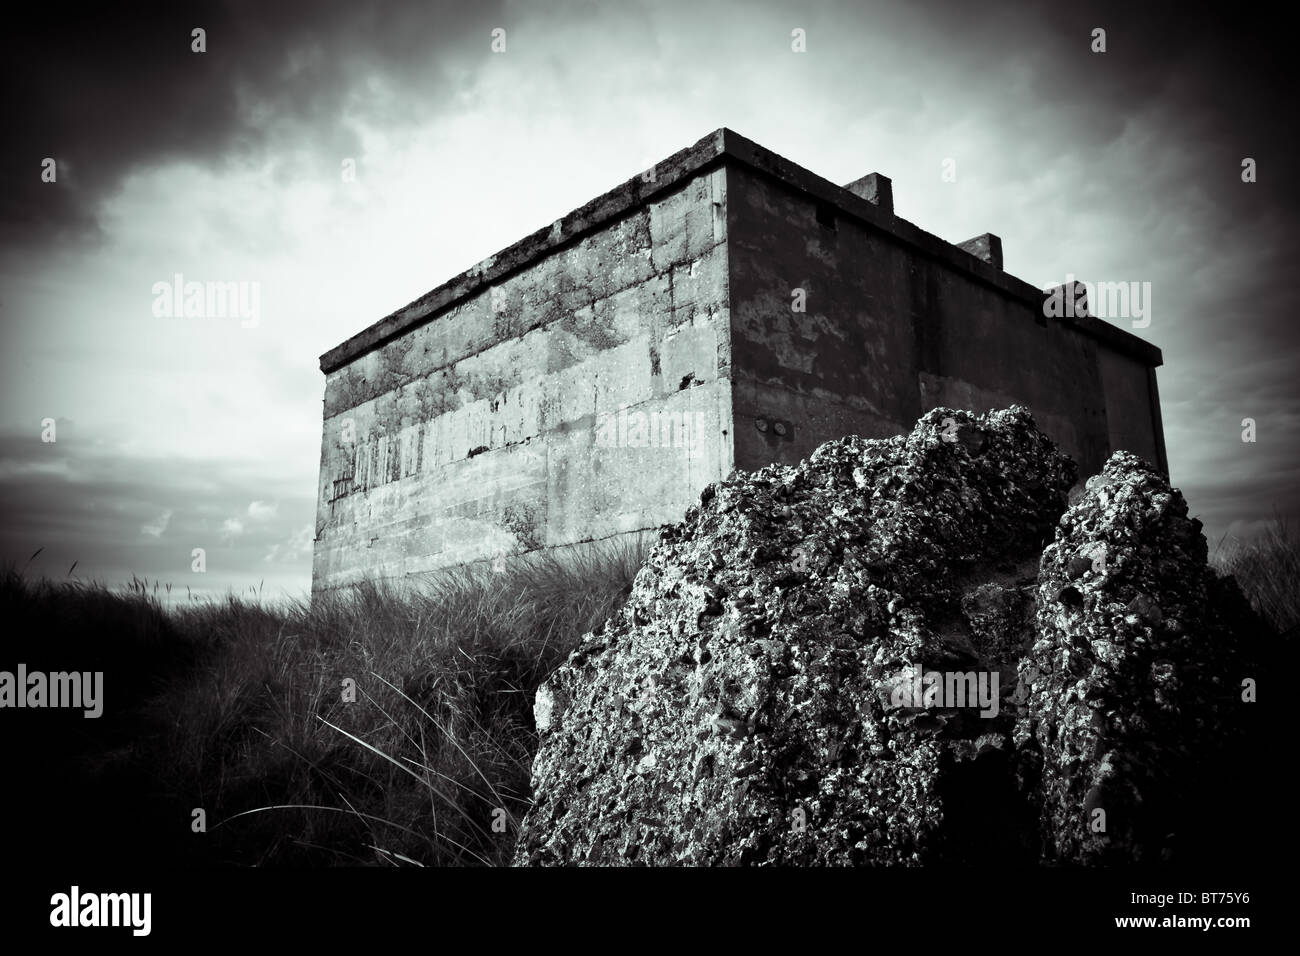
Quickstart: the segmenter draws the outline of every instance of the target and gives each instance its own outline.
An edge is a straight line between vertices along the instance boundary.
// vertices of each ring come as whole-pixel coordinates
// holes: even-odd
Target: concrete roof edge
[[[976,256],[894,214],[754,142],[724,127],[723,132],[727,155],[798,190],[835,205],[841,210],[898,239],[922,253],[964,272],[1037,309],[1041,308],[1046,291],[988,263]],[[1161,349],[1130,332],[1095,318],[1082,316],[1068,320],[1082,333],[1154,367],[1163,365]]]
[[[655,165],[654,181],[646,182],[640,173],[442,284],[321,355],[320,369],[327,374],[430,319],[459,301],[636,208],[724,158],[734,160],[823,201],[922,252],[1038,309],[1046,292],[1002,270],[825,179],[723,126]],[[1083,333],[1154,367],[1163,364],[1160,350],[1137,336],[1094,318],[1078,317],[1070,321]]]
[[[656,164],[654,181],[645,181],[639,173],[557,220],[482,261],[361,331],[319,357],[321,370],[328,373],[432,318],[442,311],[547,254],[575,241],[607,222],[643,205],[655,196],[670,190],[721,158],[726,130],[718,129]]]

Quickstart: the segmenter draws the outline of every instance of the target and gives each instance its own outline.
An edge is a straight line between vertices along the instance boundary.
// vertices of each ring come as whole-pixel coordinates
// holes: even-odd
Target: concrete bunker
[[[953,245],[895,216],[889,178],[876,173],[839,187],[727,129],[720,129],[371,325],[320,358],[326,376],[312,591],[342,586],[370,577],[406,579],[449,567],[641,533],[679,520],[705,486],[736,469],[797,462],[823,442],[847,434],[880,437],[908,432],[921,414],[941,404],[981,412],[1019,402],[1088,476],[1115,450],[1133,451],[1167,472],[1155,372],[1161,351],[1125,330],[1081,313],[1047,317],[1043,291],[1003,271],[1001,239],[987,234]]]

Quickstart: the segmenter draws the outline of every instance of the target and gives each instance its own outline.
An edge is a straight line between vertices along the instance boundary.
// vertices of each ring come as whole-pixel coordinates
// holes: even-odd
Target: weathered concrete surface
[[[1118,452],[1069,508],[1074,466],[1019,407],[978,416],[943,408],[926,414],[907,437],[829,441],[796,467],[772,465],[709,486],[681,523],[663,530],[623,609],[583,642],[537,693],[534,712],[541,742],[533,767],[534,806],[523,823],[515,862],[534,865],[776,865],[957,863],[981,869],[1038,862],[1104,863],[1215,858],[1205,850],[1255,798],[1252,778],[1226,761],[1249,737],[1240,680],[1252,675],[1257,622],[1233,586],[1208,571],[1200,529],[1162,475],[1134,456]],[[905,696],[918,671],[944,674],[940,696]],[[1220,862],[1243,849],[1231,836],[1219,841]],[[983,696],[951,695],[966,674]],[[1106,810],[1105,832],[1092,832],[1098,808]]]
[[[851,193],[874,204],[889,213],[893,214],[893,202],[892,181],[887,177],[878,173],[872,173],[845,185],[844,188]]]
[[[676,520],[704,486],[738,467],[797,462],[826,440],[851,434],[872,438],[904,433],[922,412],[939,405],[982,411],[1018,402],[1030,405],[1043,428],[1090,473],[1116,448],[1130,449],[1165,467],[1154,374],[1160,352],[1125,331],[1094,319],[1047,320],[1041,313],[1042,292],[1002,271],[987,235],[958,248],[893,215],[890,181],[876,173],[841,188],[724,129],[717,131],[371,326],[321,357],[326,379],[313,589],[336,587],[370,576],[405,578],[441,568],[652,529]]]
[[[818,201],[784,180],[741,168],[729,169],[729,235],[737,466],[751,469],[773,460],[794,463],[825,441],[846,434],[898,434],[930,407],[949,406],[980,412],[1018,402],[1031,407],[1039,424],[1091,475],[1115,447],[1129,448],[1156,461],[1145,360],[1123,359],[1075,324],[1042,315],[1042,294],[1015,295],[970,273],[1001,259],[1001,242],[988,235],[970,241],[965,263],[918,254],[906,235],[851,216],[818,217]],[[756,426],[757,420],[785,420],[795,424],[778,444]]]
[[[1001,238],[990,233],[985,233],[964,242],[956,243],[957,247],[969,252],[999,270],[1003,269],[1003,255]]]
[[[725,371],[727,330],[725,222],[719,213],[726,178],[717,170],[699,174],[630,216],[559,251],[331,372],[327,380],[314,587],[333,587],[371,575],[399,578],[443,567],[654,528],[677,519],[705,485],[730,471],[730,384]]]
[[[1103,344],[1098,346],[1097,354],[1106,406],[1106,418],[1110,449],[1128,451],[1156,465],[1167,474],[1168,470],[1155,370],[1142,362],[1112,347]]]

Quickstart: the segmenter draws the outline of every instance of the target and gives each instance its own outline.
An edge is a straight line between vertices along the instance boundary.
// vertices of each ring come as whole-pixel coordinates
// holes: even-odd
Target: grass
[[[104,717],[85,721],[78,712],[5,711],[6,786],[0,788],[0,811],[10,823],[6,851],[66,860],[130,858],[133,862],[190,865],[500,865],[508,863],[528,800],[530,768],[536,745],[531,706],[535,690],[577,642],[623,602],[646,553],[643,542],[541,560],[502,572],[459,570],[433,577],[420,591],[399,593],[378,582],[320,596],[314,602],[269,607],[234,597],[167,609],[156,587],[136,579],[125,594],[77,581],[27,580],[19,570],[0,574],[0,617],[9,627],[0,648],[0,670],[103,670]],[[1280,633],[1300,621],[1297,545],[1285,525],[1278,523],[1252,544],[1219,544],[1214,565],[1235,577],[1256,608]],[[194,811],[205,814],[207,832],[194,832]],[[345,681],[353,682],[355,701],[345,701]]]
[[[542,559],[504,572],[458,570],[441,574],[413,593],[373,583],[272,609],[235,598],[166,611],[144,581],[124,595],[82,583],[29,582],[12,570],[0,582],[0,612],[20,625],[5,649],[0,670],[23,660],[30,669],[105,669],[105,718],[28,725],[43,732],[23,737],[17,758],[39,779],[57,762],[77,768],[42,795],[27,790],[10,810],[54,829],[66,813],[100,836],[97,852],[159,853],[166,863],[232,865],[500,865],[508,862],[528,800],[530,769],[536,743],[531,707],[534,691],[581,638],[622,604],[644,557],[644,542]],[[69,805],[63,792],[100,794],[87,820],[84,802]],[[205,812],[206,834],[192,832],[193,811]],[[85,851],[85,833],[69,848]]]
[[[1272,521],[1260,536],[1245,543],[1235,540],[1221,540],[1210,563],[1220,572],[1234,576],[1254,608],[1277,632],[1285,634],[1300,625],[1300,544],[1287,524],[1280,519]]]

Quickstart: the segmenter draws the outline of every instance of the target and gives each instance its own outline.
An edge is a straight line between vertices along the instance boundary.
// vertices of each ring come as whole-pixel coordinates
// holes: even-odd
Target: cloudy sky
[[[317,356],[397,307],[718,127],[726,126],[841,184],[875,170],[893,178],[897,213],[950,241],[990,231],[1002,236],[1007,270],[1041,288],[1077,278],[1151,283],[1151,325],[1138,333],[1165,351],[1160,377],[1171,472],[1212,536],[1248,535],[1273,515],[1297,512],[1297,343],[1284,285],[1297,258],[1292,88],[1277,85],[1291,63],[1285,34],[1239,8],[1211,15],[1191,5],[1111,4],[689,2],[200,2],[82,4],[6,25],[0,46],[5,131],[0,231],[0,560],[40,574],[120,583],[133,575],[211,594],[262,586],[269,596],[309,589],[323,381]],[[158,316],[154,285],[174,278],[258,283],[257,320]],[[206,550],[206,574],[191,572],[193,548]],[[1257,161],[1257,183],[1242,183],[1244,158]],[[1241,420],[1254,418],[1258,441],[1243,443]],[[1093,29],[1106,30],[1106,52],[1091,52]],[[942,182],[942,162],[956,160],[957,182]],[[792,51],[792,30],[806,31],[806,53]],[[193,29],[204,29],[206,52],[193,52]],[[495,29],[504,30],[505,51],[492,51]]]

